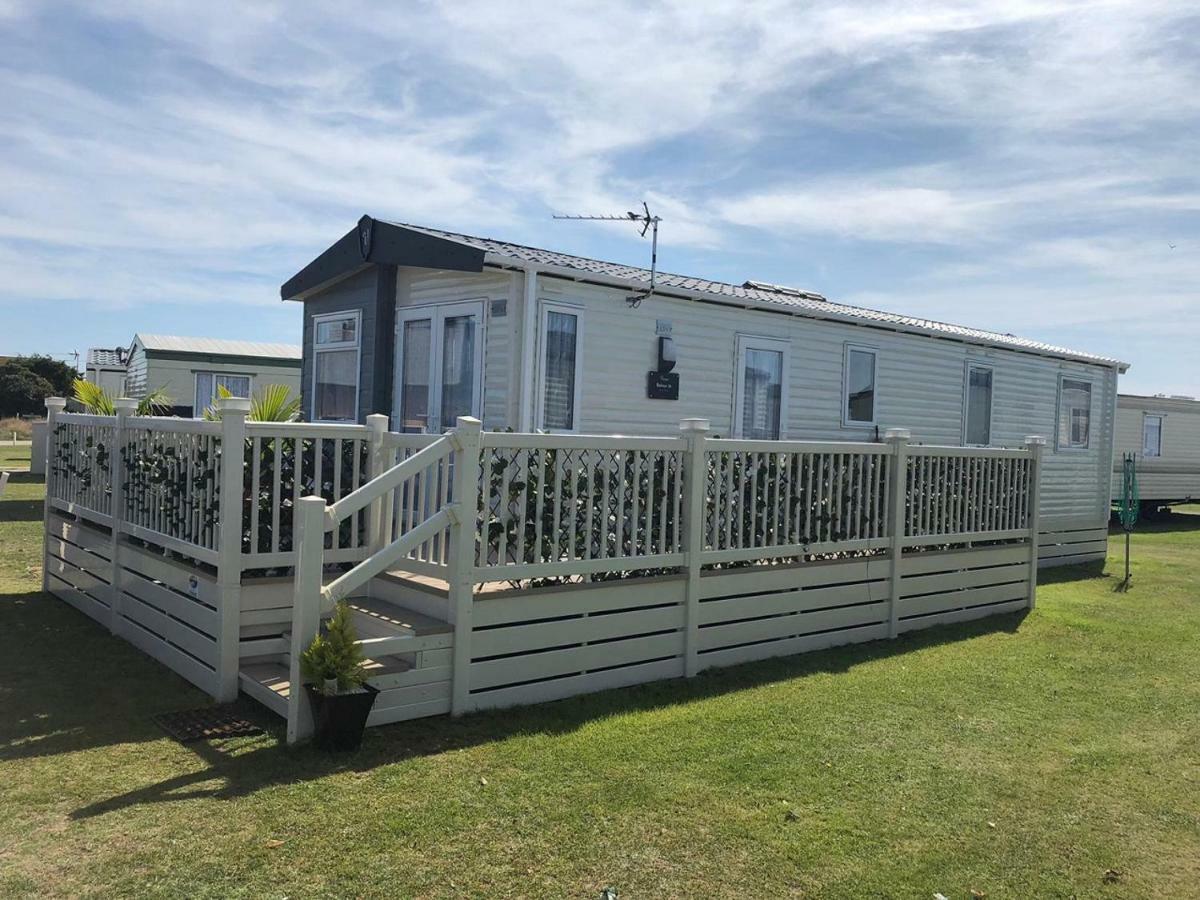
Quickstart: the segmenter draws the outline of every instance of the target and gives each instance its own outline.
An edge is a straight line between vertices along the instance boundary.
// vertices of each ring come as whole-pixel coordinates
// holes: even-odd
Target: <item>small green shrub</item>
[[[349,691],[366,683],[366,673],[363,665],[364,659],[351,618],[350,607],[344,602],[339,602],[333,616],[301,656],[300,663],[303,678],[321,689],[327,680],[336,679],[339,692]]]

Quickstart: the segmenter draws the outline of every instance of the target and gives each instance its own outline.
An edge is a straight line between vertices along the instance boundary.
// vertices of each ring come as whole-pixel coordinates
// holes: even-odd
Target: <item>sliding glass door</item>
[[[482,340],[483,304],[480,300],[468,302],[402,309],[398,312],[394,427],[403,432],[417,433],[422,432],[441,433],[454,426],[458,416],[481,416],[483,351]]]

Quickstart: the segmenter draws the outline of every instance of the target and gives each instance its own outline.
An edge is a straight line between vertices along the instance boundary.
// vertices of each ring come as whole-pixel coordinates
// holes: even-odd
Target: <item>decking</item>
[[[287,720],[289,740],[303,740],[311,724],[297,660],[337,601],[348,601],[377,696],[369,725],[537,702],[853,642],[892,638],[915,628],[1029,608],[1036,599],[1040,444],[1005,449],[911,446],[901,432],[878,444],[713,440],[692,420],[675,438],[482,433],[470,419],[445,436],[390,434],[379,416],[365,427],[247,423],[230,400],[222,422],[51,414],[45,587],[220,700],[244,692]]]

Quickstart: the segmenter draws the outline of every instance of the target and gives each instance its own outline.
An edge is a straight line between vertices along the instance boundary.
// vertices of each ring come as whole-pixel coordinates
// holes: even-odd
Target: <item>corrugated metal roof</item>
[[[90,348],[87,353],[86,364],[89,368],[100,368],[104,367],[117,368],[125,366],[126,362],[126,348]]]
[[[1128,364],[1117,359],[1007,334],[833,302],[811,292],[754,282],[738,285],[699,278],[659,272],[656,276],[657,285],[666,291],[673,289],[725,301],[786,308],[788,312],[819,318],[862,322],[876,326],[963,340],[969,342],[1028,351],[1063,358],[1123,368]],[[649,287],[650,270],[422,226],[403,223],[390,223],[395,225],[480,249],[497,259],[569,270],[601,280],[609,280],[633,287]]]
[[[134,336],[149,352],[154,350],[187,353],[229,355],[300,360],[302,356],[302,348],[296,345],[238,340],[146,334],[139,333]]]

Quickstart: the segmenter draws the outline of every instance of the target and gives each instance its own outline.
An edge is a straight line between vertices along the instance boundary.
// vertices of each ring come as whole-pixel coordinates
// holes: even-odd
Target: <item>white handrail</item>
[[[334,531],[342,521],[401,485],[404,481],[453,452],[455,448],[451,437],[445,437],[423,449],[329,506],[325,510],[325,532]]]
[[[321,595],[327,604],[335,603],[355,589],[381,573],[416,547],[454,523],[456,504],[449,504],[417,526],[406,532],[396,540],[352,568],[322,588]]]

